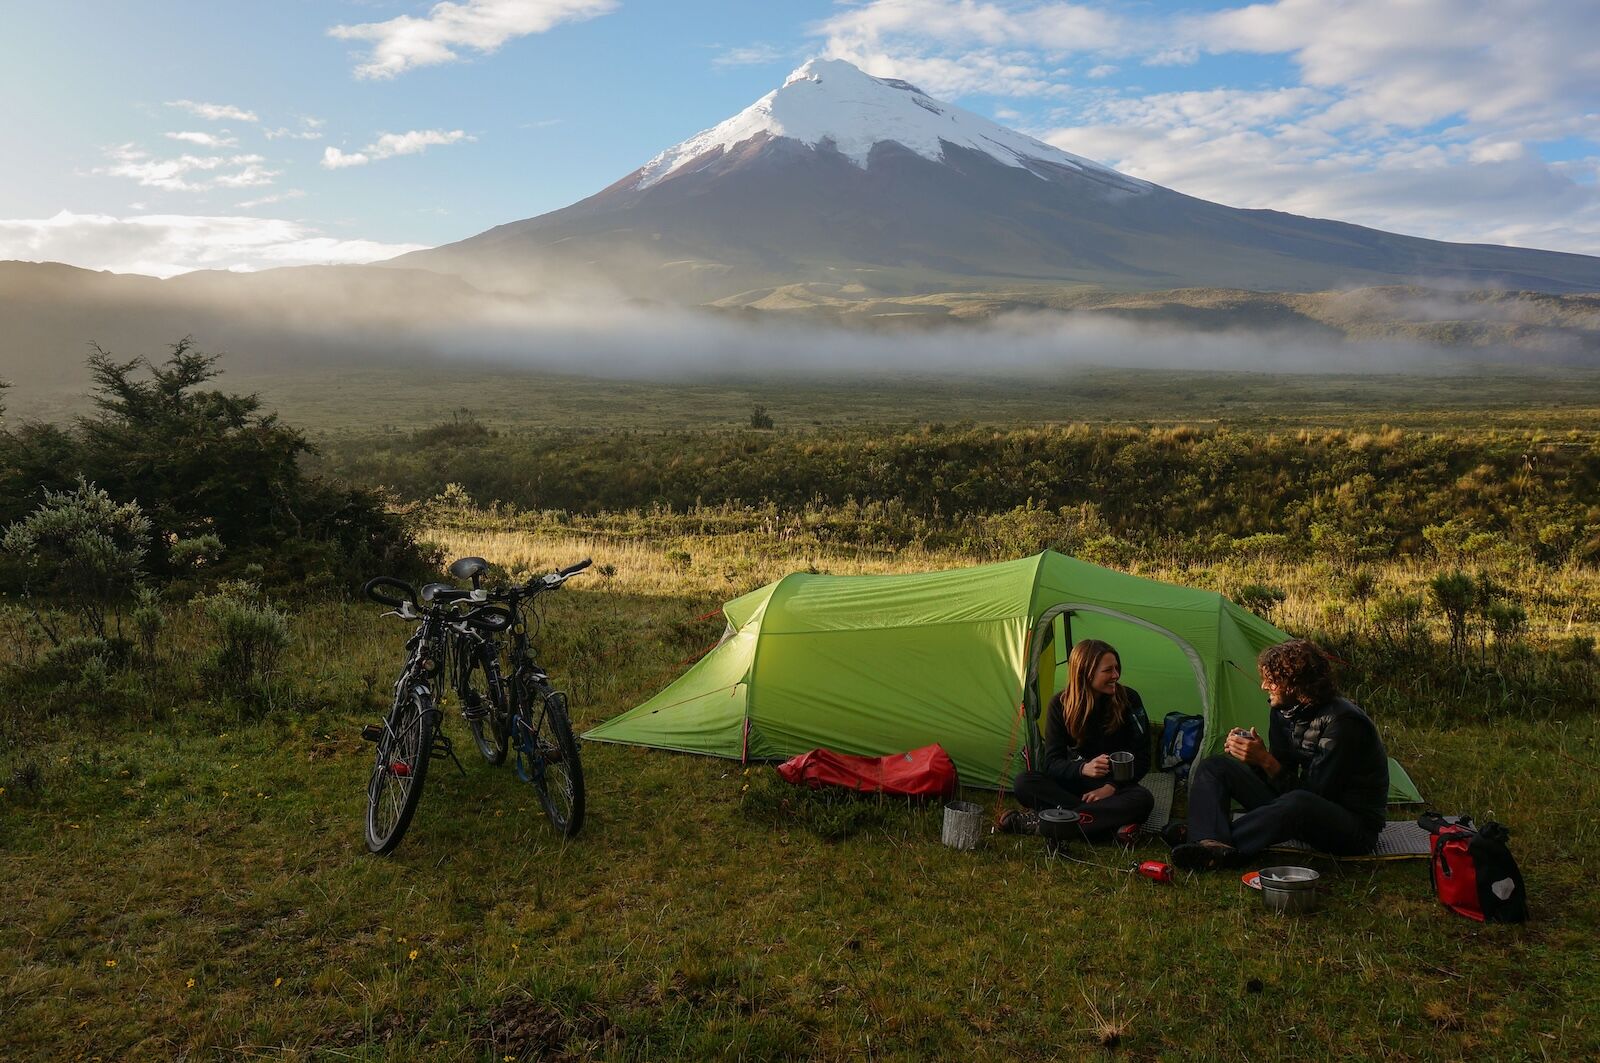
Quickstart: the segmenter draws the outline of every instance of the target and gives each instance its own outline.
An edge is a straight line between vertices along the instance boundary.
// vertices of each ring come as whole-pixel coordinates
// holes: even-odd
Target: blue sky
[[[1545,0],[1271,0],[1262,4],[927,0],[756,3],[721,0],[475,0],[438,4],[374,0],[201,3],[188,0],[63,0],[10,7],[0,45],[0,258],[52,259],[95,268],[154,273],[382,258],[560,207],[608,185],[666,148],[746,107],[812,55],[843,57],[1078,153],[1193,195],[1241,206],[1271,207],[1445,239],[1518,244],[1600,254],[1600,32],[1590,4]]]

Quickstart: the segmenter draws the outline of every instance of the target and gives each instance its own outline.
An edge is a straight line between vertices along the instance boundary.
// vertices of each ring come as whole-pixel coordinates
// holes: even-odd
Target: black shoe
[[[1028,809],[1006,811],[1001,817],[998,828],[1001,833],[1029,835],[1039,835],[1039,817],[1037,812]]]
[[[1188,832],[1187,823],[1183,821],[1172,821],[1162,828],[1160,832],[1162,838],[1171,850],[1188,842]]]
[[[1222,845],[1210,845],[1199,843],[1185,843],[1177,846],[1170,852],[1172,862],[1178,869],[1198,871],[1210,871],[1241,865],[1244,861],[1242,855],[1235,847]]]

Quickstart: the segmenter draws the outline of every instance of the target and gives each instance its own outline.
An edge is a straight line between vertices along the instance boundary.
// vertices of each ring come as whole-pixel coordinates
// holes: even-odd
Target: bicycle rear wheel
[[[481,647],[474,652],[469,652],[462,663],[463,673],[460,683],[463,702],[477,703],[469,706],[474,715],[468,716],[468,724],[476,746],[484,760],[492,766],[504,763],[508,749],[508,710],[498,665],[491,647]]]
[[[365,834],[367,846],[372,853],[382,855],[391,852],[402,840],[420,799],[432,748],[436,716],[431,696],[425,688],[418,687],[402,698],[390,712],[379,740],[372,774],[369,780]]]
[[[577,743],[570,725],[565,694],[554,691],[540,682],[531,688],[531,702],[517,718],[519,766],[524,777],[533,784],[545,813],[558,833],[567,838],[574,837],[581,829],[585,813],[584,782]]]

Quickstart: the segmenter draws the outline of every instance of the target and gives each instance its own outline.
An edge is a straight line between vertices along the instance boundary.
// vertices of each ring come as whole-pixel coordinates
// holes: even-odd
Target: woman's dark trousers
[[[1098,801],[1085,803],[1074,786],[1041,771],[1023,771],[1015,777],[1013,790],[1020,804],[1032,809],[1066,808],[1090,815],[1093,824],[1084,830],[1085,836],[1094,839],[1108,836],[1124,825],[1143,822],[1154,808],[1154,796],[1140,785],[1124,786],[1115,793]],[[1079,782],[1086,792],[1104,785],[1108,779]]]
[[[1292,840],[1304,841],[1316,850],[1337,855],[1357,855],[1373,851],[1378,835],[1353,813],[1332,801],[1302,789],[1280,794],[1266,780],[1261,772],[1226,754],[1211,756],[1193,767],[1189,783],[1188,839],[1192,842],[1213,839],[1233,846],[1245,855],[1253,855],[1277,843]],[[1235,820],[1229,820],[1233,801],[1247,810]]]

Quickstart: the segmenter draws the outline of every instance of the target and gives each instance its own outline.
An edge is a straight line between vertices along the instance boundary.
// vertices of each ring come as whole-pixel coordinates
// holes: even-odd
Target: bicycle
[[[488,711],[476,720],[468,718],[481,753],[492,765],[502,763],[509,748],[516,753],[515,767],[518,777],[534,786],[547,817],[559,834],[570,839],[581,830],[585,812],[585,792],[579,750],[571,727],[566,694],[555,689],[532,649],[528,618],[531,613],[536,636],[540,621],[537,603],[540,595],[553,591],[592,564],[591,558],[511,587],[484,592],[480,581],[489,564],[480,557],[458,559],[450,568],[451,576],[473,582],[473,593],[492,605],[503,606],[509,614],[511,635],[506,671],[499,674],[486,665],[468,665],[468,676],[474,667],[483,667]]]
[[[474,666],[455,666],[456,690],[466,706],[473,671],[479,666],[498,692],[497,650],[493,635],[511,626],[510,611],[487,603],[483,591],[472,592],[437,583],[425,585],[420,593],[409,584],[393,577],[377,577],[363,587],[367,597],[391,608],[390,615],[419,623],[406,644],[407,660],[395,682],[393,701],[383,723],[366,725],[361,734],[376,745],[374,765],[369,779],[365,834],[368,849],[379,856],[394,851],[404,836],[419,802],[431,757],[446,754],[465,775],[450,738],[441,731],[442,716],[435,693],[442,672],[452,660],[472,659]],[[471,606],[464,614],[456,609],[462,601]],[[474,708],[483,698],[472,690]],[[384,589],[398,590],[402,597],[385,594]]]

